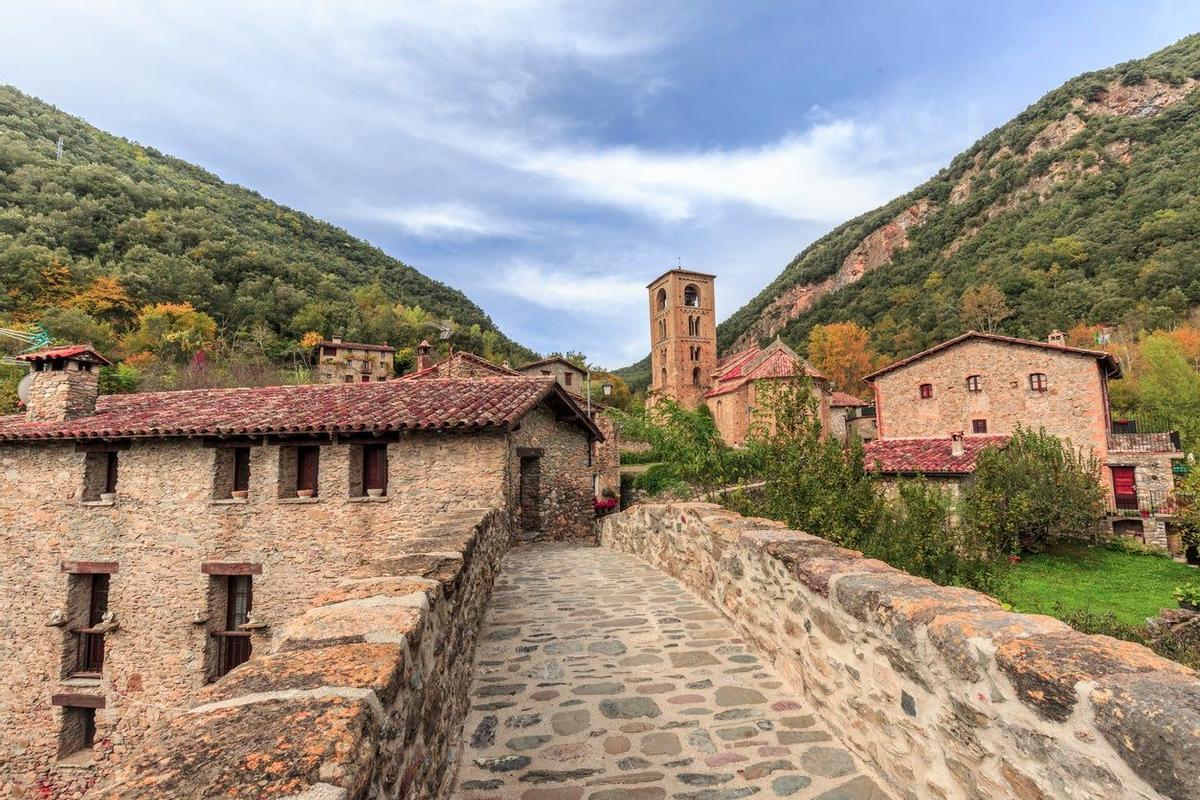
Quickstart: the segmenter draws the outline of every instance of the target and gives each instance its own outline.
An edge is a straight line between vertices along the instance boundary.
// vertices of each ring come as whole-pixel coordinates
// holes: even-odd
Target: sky
[[[452,2],[154,2],[38,0],[6,7],[0,35],[0,83],[8,83],[106,130],[203,166],[227,180],[335,224],[472,298],[511,337],[540,352],[577,350],[610,369],[632,363],[648,351],[645,284],[675,265],[717,274],[717,316],[725,318],[761,290],[806,245],[840,223],[911,189],[983,135],[1077,73],[1144,56],[1200,28],[1200,2],[1137,2],[752,2],[656,0],[638,3],[471,0]]]

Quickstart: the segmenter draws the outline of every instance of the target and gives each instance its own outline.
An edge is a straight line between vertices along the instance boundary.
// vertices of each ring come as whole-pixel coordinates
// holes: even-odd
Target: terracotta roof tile
[[[84,439],[88,438],[267,434],[274,433],[380,432],[421,429],[476,429],[508,426],[553,394],[557,403],[576,407],[552,379],[519,377],[509,378],[440,379],[328,385],[312,385],[179,391],[100,396],[95,415],[65,421],[27,422],[24,415],[0,416],[0,440]],[[593,429],[591,421],[581,420],[580,424]]]
[[[881,473],[900,474],[954,474],[965,475],[974,472],[978,455],[987,447],[1001,447],[1007,443],[1010,437],[1005,435],[966,435],[963,441],[964,455],[956,457],[952,454],[951,437],[877,439],[864,444],[867,468]]]
[[[834,391],[831,396],[830,403],[831,407],[865,407],[872,404],[848,393],[840,391]]]
[[[95,351],[91,345],[74,344],[48,347],[18,355],[14,360],[33,362],[38,362],[57,359],[82,357],[87,360],[104,365],[111,365],[110,361]]]
[[[443,377],[443,371],[453,376],[454,368],[446,370],[446,365],[452,360],[462,360],[469,361],[481,368],[497,376],[518,377],[523,375],[508,367],[494,364],[479,356],[467,351],[458,351],[448,358],[417,371],[411,372],[397,378],[396,380],[414,380]]]
[[[777,339],[765,348],[754,347],[728,357],[716,375],[714,386],[706,393],[705,397],[713,397],[729,393],[752,381],[771,378],[785,378],[803,374],[815,380],[825,380],[823,376],[808,362]]]
[[[385,344],[381,345],[368,343],[338,342],[324,340],[317,343],[314,347],[324,347],[342,349],[349,349],[390,353],[395,353],[395,348]]]

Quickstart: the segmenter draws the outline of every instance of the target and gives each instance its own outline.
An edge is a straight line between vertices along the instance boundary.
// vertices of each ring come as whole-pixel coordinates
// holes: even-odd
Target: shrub
[[[653,448],[645,451],[624,451],[620,453],[620,464],[625,465],[654,464],[663,460],[661,454]]]
[[[651,495],[658,495],[669,489],[676,489],[682,487],[686,487],[686,483],[679,478],[672,465],[664,464],[656,464],[634,478],[634,487]]]
[[[1194,581],[1179,587],[1176,587],[1173,592],[1173,596],[1180,605],[1187,605],[1195,607],[1200,607],[1200,581]]]
[[[1098,480],[1099,465],[1094,457],[1084,456],[1044,430],[1018,428],[1005,447],[985,449],[979,456],[973,480],[964,490],[962,510],[964,524],[972,526],[980,536],[991,540],[991,547],[1002,552],[1040,551],[1050,544],[1072,538],[1081,538],[1090,532],[1102,513],[1104,496]]]

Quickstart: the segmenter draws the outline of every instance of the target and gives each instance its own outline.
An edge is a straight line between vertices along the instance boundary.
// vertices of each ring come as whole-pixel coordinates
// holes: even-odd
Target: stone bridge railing
[[[601,545],[639,555],[678,579],[725,611],[748,641],[753,642],[883,778],[899,797],[1052,799],[1200,798],[1200,680],[1195,673],[1142,647],[1107,637],[1084,635],[1049,617],[1006,613],[994,599],[970,590],[940,587],[820,539],[767,520],[744,518],[711,504],[638,505],[600,522]]]
[[[205,690],[202,704],[150,731],[139,749],[120,763],[87,797],[137,800],[144,798],[294,798],[306,800],[345,800],[349,798],[432,798],[443,792],[452,745],[466,711],[475,641],[500,561],[509,544],[513,528],[506,512],[480,510],[449,520],[439,536],[411,540],[315,599],[311,608],[274,635],[270,652],[253,658]]]

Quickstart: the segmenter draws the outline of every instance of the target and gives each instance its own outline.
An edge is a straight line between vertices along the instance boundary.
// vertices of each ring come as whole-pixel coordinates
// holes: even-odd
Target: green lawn
[[[1098,614],[1113,613],[1119,621],[1129,624],[1142,624],[1147,617],[1157,616],[1161,608],[1177,606],[1172,594],[1174,588],[1186,582],[1200,580],[1200,571],[1167,558],[1117,552],[1103,547],[1065,546],[1048,553],[1027,556],[1013,569],[1011,581],[1002,598],[1018,611],[1051,614],[1057,602],[1068,610],[1086,610]]]

